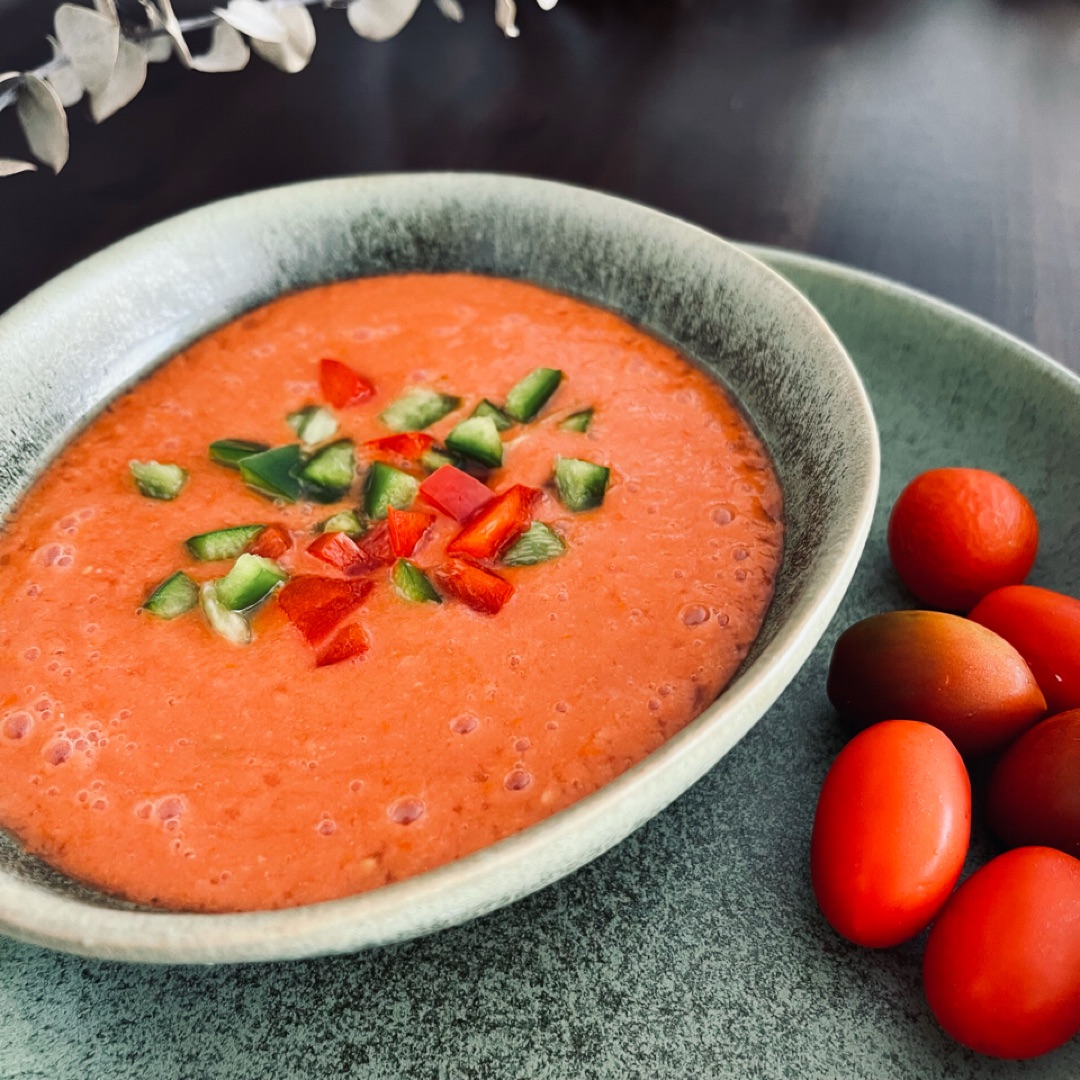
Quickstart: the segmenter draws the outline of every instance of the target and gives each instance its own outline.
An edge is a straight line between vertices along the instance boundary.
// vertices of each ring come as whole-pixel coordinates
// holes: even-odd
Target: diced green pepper
[[[411,602],[422,603],[428,602],[441,603],[442,598],[432,585],[425,574],[412,563],[405,559],[398,559],[392,570],[392,579],[396,587],[403,598]]]
[[[302,452],[299,444],[290,444],[241,459],[238,463],[243,480],[252,488],[270,498],[294,503],[301,494],[301,483],[298,472],[302,462]]]
[[[488,417],[494,422],[497,429],[501,432],[508,430],[514,426],[514,421],[501,409],[488,399],[484,398],[475,408],[472,413],[472,417]]]
[[[563,378],[563,371],[540,367],[535,369],[512,388],[507,395],[504,407],[505,413],[518,422],[528,422],[534,418],[555,392]]]
[[[129,466],[140,493],[147,497],[167,501],[175,499],[180,493],[187,479],[188,473],[177,464],[167,463],[130,461]]]
[[[419,482],[408,473],[381,462],[374,462],[370,468],[365,481],[364,492],[364,511],[369,518],[376,520],[385,518],[390,506],[400,509],[407,509],[415,499],[419,489]]]
[[[311,405],[289,414],[286,420],[303,444],[310,446],[324,442],[334,437],[338,429],[338,421],[328,409],[320,405]]]
[[[190,537],[185,541],[185,545],[191,554],[200,561],[211,561],[238,558],[265,528],[265,524],[247,524],[212,531]]]
[[[226,576],[215,582],[216,598],[226,608],[233,611],[240,611],[251,607],[263,600],[278,584],[287,578],[287,574],[274,562],[268,559],[249,554],[242,554],[236,561]]]
[[[564,418],[557,426],[562,430],[583,433],[588,431],[592,421],[594,413],[594,409],[590,407],[571,414]]]
[[[422,388],[418,388],[405,394],[390,405],[380,414],[380,418],[385,425],[395,432],[419,431],[433,424],[461,405],[461,398]]]
[[[566,552],[566,544],[562,537],[548,525],[535,520],[526,532],[517,539],[504,555],[502,560],[505,565],[514,566],[530,566],[545,562],[558,557]]]
[[[496,468],[502,465],[502,443],[498,428],[492,418],[474,416],[459,423],[446,437],[446,445],[448,449],[471,459],[489,468]]]
[[[159,585],[142,605],[143,609],[158,617],[171,620],[193,609],[198,603],[198,587],[192,579],[182,572],[176,572]]]
[[[560,500],[569,510],[580,512],[602,505],[610,475],[610,469],[585,460],[557,457],[554,474],[557,493]]]
[[[312,457],[301,470],[300,476],[307,494],[319,501],[330,502],[338,500],[347,492],[355,477],[355,452],[352,440],[344,439],[325,446]]]
[[[209,447],[209,455],[211,460],[226,467],[239,469],[239,462],[245,458],[270,450],[269,444],[245,440],[233,439],[223,439],[211,443]]]

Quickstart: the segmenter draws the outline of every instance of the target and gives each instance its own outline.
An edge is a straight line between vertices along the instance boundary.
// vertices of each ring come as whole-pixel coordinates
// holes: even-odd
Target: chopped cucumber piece
[[[489,400],[485,398],[476,406],[472,413],[472,417],[489,417],[494,423],[499,432],[508,430],[514,426],[514,421],[502,410]]]
[[[129,466],[141,495],[151,498],[168,501],[176,498],[186,482],[188,473],[178,465],[167,463],[130,461]]]
[[[324,442],[334,437],[338,429],[338,421],[330,411],[321,405],[311,405],[289,414],[286,420],[303,444],[310,446]]]
[[[504,410],[511,418],[519,422],[527,422],[532,420],[555,392],[564,376],[561,370],[540,367],[535,369],[511,389],[506,398]]]
[[[594,409],[590,407],[571,414],[562,420],[557,426],[562,430],[584,433],[588,431],[592,421],[594,413]]]
[[[498,428],[492,418],[474,416],[459,423],[446,437],[447,448],[490,468],[496,468],[502,465],[502,443]]]
[[[239,468],[239,462],[247,457],[264,452],[270,449],[269,445],[263,443],[245,440],[233,439],[223,439],[211,443],[209,447],[209,456],[212,461],[230,468]]]
[[[235,644],[249,644],[252,637],[250,626],[243,615],[224,606],[218,599],[215,582],[206,582],[199,588],[199,598],[200,606],[212,629],[225,639]]]
[[[252,488],[270,498],[294,503],[301,494],[301,483],[297,475],[302,459],[300,444],[289,444],[241,459],[238,463],[243,480]]]
[[[232,611],[240,611],[251,607],[263,600],[281,582],[288,576],[274,561],[250,554],[241,554],[226,576],[215,582],[216,596],[221,605]]]
[[[610,469],[585,460],[557,457],[554,472],[556,488],[559,499],[570,510],[579,512],[599,506],[603,501],[610,474]]]
[[[238,558],[265,528],[265,524],[248,524],[216,530],[190,537],[185,542],[186,547],[195,558],[201,561],[211,561]]]
[[[420,603],[428,602],[441,603],[442,598],[432,585],[424,573],[412,563],[405,559],[398,559],[392,570],[392,579],[401,596],[408,601]]]
[[[461,398],[436,392],[429,389],[417,389],[407,393],[387,407],[380,415],[382,422],[392,430],[399,432],[419,431],[433,424],[461,405]]]
[[[320,501],[335,502],[350,488],[355,476],[355,452],[352,440],[344,439],[333,443],[318,451],[301,470],[300,476],[308,494]]]
[[[420,459],[420,463],[426,471],[432,473],[446,465],[460,466],[462,460],[456,455],[451,455],[442,449],[432,448],[424,453]]]
[[[189,611],[198,604],[198,587],[192,579],[182,572],[176,572],[159,585],[151,594],[142,606],[147,612],[164,619],[173,619]]]
[[[560,535],[548,525],[535,520],[526,532],[506,551],[502,560],[505,565],[514,566],[532,566],[559,557],[566,552],[566,544]]]
[[[358,513],[353,510],[340,511],[324,521],[318,528],[321,533],[343,532],[354,538],[361,536],[366,532],[366,526]]]
[[[364,485],[364,509],[367,516],[372,519],[381,519],[386,517],[390,506],[399,509],[406,509],[413,503],[419,490],[419,481],[407,473],[381,462],[374,462],[370,468]]]

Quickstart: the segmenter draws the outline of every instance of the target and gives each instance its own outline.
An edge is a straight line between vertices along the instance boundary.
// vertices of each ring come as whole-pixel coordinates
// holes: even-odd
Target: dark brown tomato
[[[976,756],[1000,750],[1045,714],[1045,699],[1022,656],[1000,636],[977,623],[949,614],[925,611],[900,611],[874,616],[855,624],[840,636],[834,649],[827,682],[828,697],[843,718],[858,729],[896,716],[926,722],[943,730],[964,756]]]

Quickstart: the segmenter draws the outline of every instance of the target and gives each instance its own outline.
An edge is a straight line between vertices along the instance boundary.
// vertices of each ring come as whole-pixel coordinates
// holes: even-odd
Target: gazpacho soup
[[[208,335],[113,402],[63,452],[22,499],[0,537],[0,822],[25,848],[72,877],[135,903],[176,910],[236,911],[285,907],[351,895],[431,869],[506,837],[572,804],[639,762],[711,703],[745,658],[769,604],[782,551],[781,490],[763,445],[727,392],[670,347],[608,311],[529,284],[462,274],[404,274],[337,283],[284,297]]]

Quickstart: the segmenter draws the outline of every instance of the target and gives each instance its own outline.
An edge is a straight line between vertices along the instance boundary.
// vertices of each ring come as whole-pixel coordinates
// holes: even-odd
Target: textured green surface
[[[619,847],[560,883],[477,922],[402,946],[350,957],[240,968],[150,968],[86,961],[0,940],[0,1077],[86,1080],[165,1077],[275,1080],[294,1077],[523,1078],[912,1078],[1073,1077],[1080,1075],[1080,1041],[1025,1066],[977,1058],[942,1037],[923,1005],[919,980],[920,942],[882,953],[851,948],[825,928],[813,905],[805,862],[816,789],[842,739],[822,689],[829,648],[839,629],[859,616],[911,603],[888,566],[884,543],[884,512],[911,474],[937,464],[969,464],[1000,470],[1027,492],[1041,517],[1043,542],[1033,582],[1080,591],[1080,564],[1070,548],[1070,528],[1080,504],[1080,382],[1013,341],[965,317],[842,271],[775,254],[771,258],[816,302],[848,346],[875,402],[884,450],[879,516],[853,588],[826,638],[777,705],[704,780]]]

